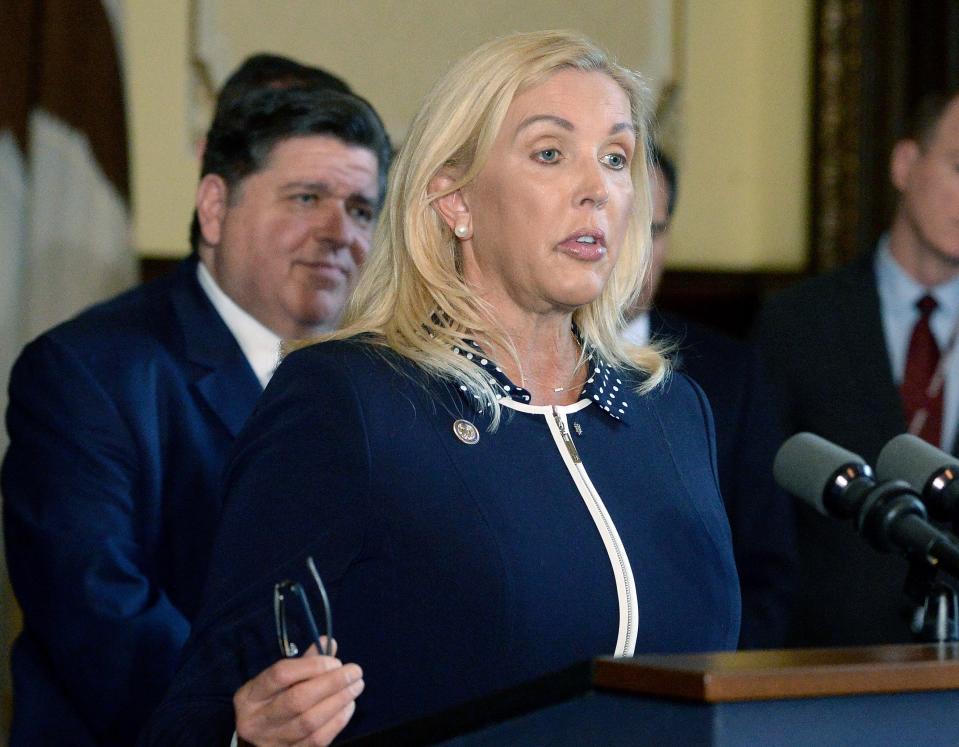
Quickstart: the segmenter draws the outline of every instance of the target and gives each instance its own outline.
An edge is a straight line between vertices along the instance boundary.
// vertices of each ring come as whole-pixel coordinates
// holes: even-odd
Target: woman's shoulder
[[[296,396],[297,392],[312,396],[319,390],[342,393],[351,392],[362,399],[380,394],[394,397],[402,392],[404,396],[412,396],[413,391],[434,388],[423,370],[408,359],[394,351],[369,334],[342,339],[323,341],[301,347],[285,355],[267,389],[268,393]]]
[[[681,370],[671,369],[661,382],[646,392],[637,395],[641,404],[659,411],[663,417],[672,420],[677,417],[694,417],[697,421],[704,417],[704,412],[711,412],[707,397],[698,383]],[[645,378],[642,372],[626,370],[620,374],[634,392],[644,383]]]
[[[392,353],[372,335],[366,334],[346,338],[296,343],[291,351],[284,356],[284,361],[295,360],[301,365],[321,365],[328,361],[344,361],[363,357],[370,358],[380,355],[382,350]]]
[[[628,388],[634,391],[644,390],[639,396],[650,401],[663,401],[668,402],[678,399],[700,396],[702,391],[697,383],[682,371],[674,367],[670,368],[661,381],[654,386],[647,388],[649,378],[648,374],[639,369],[628,367],[616,367],[612,369]]]
[[[297,348],[284,356],[277,374],[289,375],[294,372],[340,371],[349,374],[363,373],[367,374],[406,371],[413,368],[412,364],[370,335],[358,335],[351,338],[322,341]]]

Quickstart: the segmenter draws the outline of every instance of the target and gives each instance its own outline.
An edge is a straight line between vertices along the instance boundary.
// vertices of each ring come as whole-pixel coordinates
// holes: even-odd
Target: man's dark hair
[[[391,145],[383,123],[368,102],[352,94],[313,88],[267,88],[249,91],[219,113],[208,132],[200,176],[217,173],[225,181],[232,198],[243,179],[265,167],[275,145],[290,138],[323,135],[335,138],[349,145],[367,148],[376,156],[378,171],[378,205],[382,205],[385,194],[387,173],[392,153]],[[191,248],[196,252],[202,237],[195,210],[191,230]]]
[[[246,58],[241,64],[225,81],[218,96],[214,118],[240,98],[251,91],[266,88],[308,87],[338,91],[342,93],[352,93],[350,87],[340,78],[316,67],[304,65],[290,58],[267,53],[260,53]]]
[[[650,145],[651,166],[658,168],[665,178],[667,191],[667,216],[671,219],[674,212],[678,194],[677,172],[674,162],[654,144]]]
[[[951,104],[959,99],[959,87],[948,90],[932,91],[925,94],[920,98],[915,108],[906,123],[905,129],[900,139],[914,140],[923,148],[929,145],[940,121]]]

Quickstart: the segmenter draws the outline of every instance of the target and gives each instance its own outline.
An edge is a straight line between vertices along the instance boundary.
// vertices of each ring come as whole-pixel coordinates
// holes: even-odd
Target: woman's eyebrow
[[[575,125],[567,119],[556,115],[546,114],[539,114],[537,115],[532,115],[523,120],[516,129],[516,135],[526,128],[536,123],[544,121],[550,122],[567,131],[575,131]],[[627,131],[632,132],[635,136],[635,128],[631,122],[620,122],[613,125],[610,130],[610,135],[616,134],[622,131]]]
[[[547,121],[557,125],[563,129],[570,131],[576,130],[574,124],[566,119],[556,115],[544,114],[539,114],[528,117],[522,121],[515,131],[517,135],[524,129],[538,122]]]

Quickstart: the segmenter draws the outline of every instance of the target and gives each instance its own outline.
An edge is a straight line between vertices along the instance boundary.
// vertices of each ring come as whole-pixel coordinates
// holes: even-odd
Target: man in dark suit
[[[658,286],[668,246],[669,227],[676,200],[677,175],[673,162],[655,148],[652,190],[653,257],[649,285],[626,330],[627,337],[640,345],[650,339],[677,347],[676,365],[703,387],[712,407],[715,421],[720,487],[731,529],[742,595],[742,618],[739,648],[772,648],[784,645],[796,573],[792,507],[788,498],[772,481],[772,462],[782,437],[756,350],[749,345],[656,309],[645,312]]]
[[[909,133],[895,145],[890,162],[891,180],[901,196],[891,227],[872,251],[835,272],[807,280],[771,299],[760,314],[757,335],[790,432],[811,431],[857,453],[872,465],[884,444],[908,428],[947,450],[954,450],[959,412],[959,366],[953,343],[959,317],[959,96],[954,94],[928,96],[921,104]],[[908,561],[893,554],[882,555],[855,534],[853,526],[822,516],[802,504],[797,510],[801,569],[799,602],[791,642],[797,645],[861,645],[913,641],[910,620],[915,604],[903,593]],[[930,363],[916,402],[913,364],[919,359]]]
[[[312,88],[252,90],[218,113],[208,135],[197,194],[194,254],[170,275],[97,306],[41,336],[24,350],[12,372],[7,420],[11,443],[3,465],[4,520],[10,576],[24,615],[24,629],[13,652],[14,716],[12,744],[129,745],[167,687],[197,607],[219,510],[218,479],[228,451],[275,367],[281,338],[302,338],[334,326],[370,244],[375,217],[384,196],[390,146],[381,121],[367,103],[351,95]]]

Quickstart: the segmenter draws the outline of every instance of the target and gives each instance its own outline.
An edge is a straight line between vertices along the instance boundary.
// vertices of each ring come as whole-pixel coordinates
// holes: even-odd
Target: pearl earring
[[[455,227],[454,232],[456,236],[462,239],[466,237],[469,232],[469,227],[464,224],[460,224]]]

